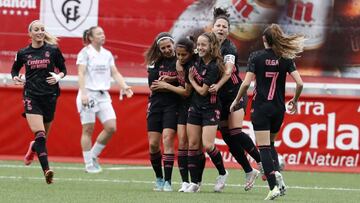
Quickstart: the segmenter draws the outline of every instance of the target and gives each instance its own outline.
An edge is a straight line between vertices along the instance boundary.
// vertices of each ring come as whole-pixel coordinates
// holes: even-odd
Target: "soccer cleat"
[[[54,173],[52,170],[48,169],[49,170],[45,170],[44,174],[45,178],[47,184],[52,184],[53,183],[53,179]]]
[[[274,190],[269,191],[268,195],[267,196],[264,200],[273,200],[279,196],[280,195],[280,191],[278,187],[276,186],[272,189]]]
[[[200,187],[199,185],[194,183],[190,183],[186,190],[183,192],[188,193],[195,193],[200,191]]]
[[[275,174],[276,179],[280,192],[280,196],[286,195],[285,194],[286,190],[286,186],[283,179],[282,174],[280,172],[276,171]]]
[[[36,153],[37,152],[32,151],[32,148],[35,142],[36,141],[31,141],[27,152],[24,158],[24,164],[26,165],[30,165],[34,159],[34,157]]]
[[[229,173],[227,170],[225,175],[220,175],[216,178],[216,182],[214,188],[214,192],[222,192],[225,186],[225,183],[227,178],[229,174]]]
[[[94,157],[92,159],[92,163],[94,167],[100,169],[98,170],[102,171],[102,169],[98,161],[98,158]]]
[[[178,192],[185,192],[185,190],[191,185],[187,182],[183,182],[180,189],[179,188]]]
[[[251,172],[247,173],[246,174],[246,179],[245,188],[244,186],[245,191],[248,191],[252,189],[254,185],[255,181],[260,173],[258,170],[254,169]]]
[[[155,184],[153,190],[156,191],[162,191],[164,186],[164,182],[163,178],[156,178]]]
[[[263,177],[261,177],[263,181],[266,181],[267,179],[264,173],[263,166],[262,168],[262,164],[260,161],[258,164],[257,162],[258,168],[259,170],[262,176]]]
[[[98,173],[102,172],[102,169],[100,168],[95,167],[93,164],[90,164],[85,166],[85,171],[86,173],[90,173],[95,174],[93,173]]]
[[[165,181],[163,187],[163,191],[166,192],[172,192],[173,190],[170,182],[169,181]]]

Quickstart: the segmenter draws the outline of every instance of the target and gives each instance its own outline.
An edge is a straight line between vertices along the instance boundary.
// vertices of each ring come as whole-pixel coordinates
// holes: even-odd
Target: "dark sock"
[[[217,168],[219,175],[225,175],[226,173],[223,162],[222,157],[218,149],[214,146],[215,147],[211,150],[207,151],[207,152],[216,168]]]
[[[48,156],[46,146],[46,135],[44,131],[37,131],[35,134],[35,139],[34,148],[37,154],[39,161],[44,172],[49,169]]]
[[[202,182],[202,178],[205,167],[206,162],[206,158],[205,155],[202,150],[199,150],[198,155],[199,153],[199,182]]]
[[[234,137],[229,135],[229,133],[228,128],[221,128],[221,133],[224,141],[227,145],[229,148],[229,150],[236,161],[240,164],[246,174],[252,171],[252,168],[244,152],[244,150],[241,146],[234,138]]]
[[[171,182],[172,172],[174,163],[175,155],[173,154],[164,154],[163,159],[164,169],[164,173],[165,175],[164,180],[169,182],[170,184]]]
[[[188,169],[188,150],[186,149],[179,149],[178,152],[178,165],[182,181],[185,182],[189,182]]]
[[[198,150],[188,150],[188,169],[190,173],[191,181],[192,183],[196,183],[196,185],[199,181],[199,173],[200,175],[199,168],[199,159],[200,157],[198,153]]]
[[[232,139],[236,140],[238,140],[234,142],[238,142],[241,146],[257,163],[261,162],[260,155],[260,154],[253,141],[248,134],[244,133],[241,128],[235,128],[229,130],[229,133],[231,137],[235,137]]]
[[[271,155],[271,151],[270,146],[259,146],[261,159],[262,160],[262,164],[266,178],[267,178],[268,184],[271,190],[275,187],[276,183],[276,179],[275,175],[274,164]]]
[[[157,178],[163,178],[162,165],[162,156],[161,151],[154,153],[150,153],[150,159],[152,166]]]
[[[274,164],[274,168],[276,171],[280,171],[280,167],[279,163],[278,154],[274,145],[274,142],[271,142],[271,146],[270,144],[271,149],[271,153]]]

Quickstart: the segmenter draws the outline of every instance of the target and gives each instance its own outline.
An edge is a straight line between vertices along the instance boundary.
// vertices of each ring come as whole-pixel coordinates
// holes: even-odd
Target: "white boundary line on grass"
[[[54,178],[55,181],[68,181],[73,182],[77,181],[78,182],[100,182],[121,183],[125,183],[146,184],[154,184],[154,182],[152,181],[144,181],[132,180],[110,179],[104,179],[100,178],[94,179],[72,178]],[[311,190],[319,190],[340,191],[349,191],[360,192],[360,187],[359,189],[355,188],[333,188],[319,187],[315,186],[315,187],[293,186],[289,186],[286,188],[290,189]],[[34,177],[14,176],[0,176],[0,179],[24,180],[39,180],[43,181],[45,179],[42,177]],[[244,187],[244,185],[240,184],[226,184],[226,186],[231,187]],[[202,185],[210,186],[214,186],[214,184],[210,183],[202,183]],[[253,187],[262,188],[266,188],[269,186],[255,186]],[[173,182],[174,185],[179,185],[182,183],[177,182]]]
[[[54,178],[54,180],[59,181],[68,181],[91,182],[99,182],[122,183],[126,183],[147,184],[154,184],[154,182],[152,181],[125,180],[117,179],[94,179],[72,178]],[[314,186],[316,187],[294,186],[288,186],[289,189],[312,190],[318,190],[341,191],[355,191],[360,192],[360,188],[342,188],[330,187],[332,188]],[[105,170],[147,170],[152,169],[152,167],[144,166],[125,166],[121,167],[108,167],[102,168]],[[0,179],[10,179],[19,180],[23,179],[28,180],[43,180],[43,177],[34,177],[12,176],[0,176]],[[40,166],[28,166],[12,164],[3,164],[2,165],[0,161],[0,168],[23,168],[40,169]],[[54,166],[53,169],[72,170],[84,170],[84,167],[72,167],[58,166]],[[227,186],[232,187],[245,187],[241,184],[226,184]],[[215,184],[209,183],[202,183],[202,185],[212,186]],[[267,186],[260,186],[258,185],[253,187],[263,188],[267,188]],[[180,185],[181,183],[173,181],[173,184],[177,184]]]
[[[145,170],[152,169],[152,167],[144,166],[128,166],[123,167],[107,167],[102,169],[109,170]],[[1,161],[0,164],[0,168],[26,168],[39,169],[42,167],[38,166],[33,166],[15,165],[5,164],[1,164]],[[72,170],[84,170],[84,167],[71,167],[57,166],[51,167],[55,169]]]

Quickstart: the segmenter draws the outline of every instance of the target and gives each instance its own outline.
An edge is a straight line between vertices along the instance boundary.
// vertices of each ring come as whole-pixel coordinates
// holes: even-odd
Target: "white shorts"
[[[96,117],[100,120],[101,124],[111,119],[116,119],[116,115],[112,105],[111,103],[112,103],[110,95],[107,91],[97,91],[89,90],[88,88],[87,93],[88,91],[89,102],[89,106],[85,107],[82,105],[81,100],[81,95],[79,90],[76,100],[78,112],[80,113],[80,116],[81,124],[95,123]]]

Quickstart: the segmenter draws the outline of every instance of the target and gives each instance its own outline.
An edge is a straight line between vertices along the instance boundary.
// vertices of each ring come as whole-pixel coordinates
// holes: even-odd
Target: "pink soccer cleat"
[[[34,159],[34,157],[36,153],[37,152],[32,151],[32,148],[35,142],[36,141],[31,141],[27,152],[24,158],[24,164],[26,165],[30,165]]]

